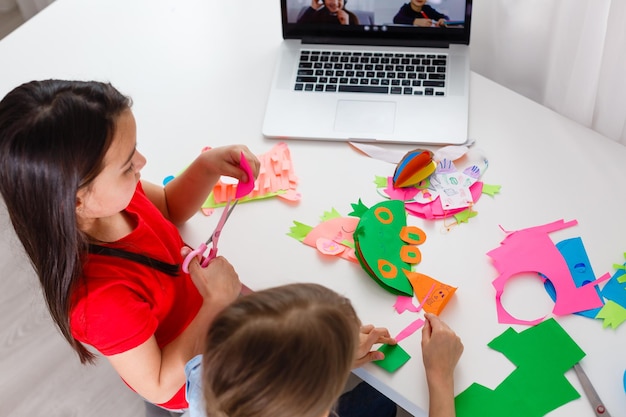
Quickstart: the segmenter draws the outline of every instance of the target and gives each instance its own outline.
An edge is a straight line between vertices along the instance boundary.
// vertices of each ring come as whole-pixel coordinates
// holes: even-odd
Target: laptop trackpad
[[[361,132],[367,135],[385,133],[389,134],[393,132],[394,126],[396,103],[392,102],[358,101],[354,100],[342,100],[338,101],[334,127],[335,131],[348,132]]]

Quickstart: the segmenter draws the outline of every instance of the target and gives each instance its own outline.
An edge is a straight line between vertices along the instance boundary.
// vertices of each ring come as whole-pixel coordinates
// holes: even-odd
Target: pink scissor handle
[[[185,258],[182,265],[182,269],[185,273],[189,274],[189,265],[192,260],[197,256],[202,254],[207,248],[207,246],[205,242],[201,243],[199,247],[188,254]],[[204,263],[203,261],[202,266],[205,267]],[[208,262],[206,262],[207,264],[208,266]]]
[[[201,266],[204,268],[206,268],[210,262],[211,261],[217,257],[217,248],[215,245],[214,247],[210,249],[208,256],[201,262]]]

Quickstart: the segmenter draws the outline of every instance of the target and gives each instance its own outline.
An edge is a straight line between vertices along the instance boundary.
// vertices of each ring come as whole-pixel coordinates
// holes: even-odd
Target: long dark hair
[[[0,103],[0,190],[15,230],[39,278],[49,312],[64,337],[78,354],[82,363],[94,361],[95,356],[71,335],[69,317],[72,291],[82,272],[82,263],[87,255],[88,239],[78,228],[76,214],[76,202],[78,190],[89,185],[103,168],[103,159],[112,141],[118,116],[132,105],[131,100],[108,83],[54,80],[27,82],[8,93]]]

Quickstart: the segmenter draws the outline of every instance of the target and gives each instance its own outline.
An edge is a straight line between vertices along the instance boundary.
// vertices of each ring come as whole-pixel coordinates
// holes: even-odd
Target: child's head
[[[207,417],[320,417],[329,411],[343,389],[350,372],[358,345],[360,323],[349,300],[322,286],[315,284],[292,284],[262,291],[241,297],[217,316],[208,332],[203,360],[203,381]]]
[[[87,189],[103,168],[105,155],[111,144],[119,116],[131,106],[130,100],[107,83],[47,80],[26,83],[9,92],[0,102],[0,191],[15,229],[39,277],[51,315],[65,337],[78,352],[83,361],[93,357],[70,335],[68,322],[69,300],[71,289],[81,270],[81,257],[85,255],[86,245],[85,238],[77,226],[77,194],[80,189]]]

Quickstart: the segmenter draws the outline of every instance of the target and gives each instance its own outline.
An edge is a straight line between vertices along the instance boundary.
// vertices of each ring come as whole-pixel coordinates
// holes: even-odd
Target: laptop
[[[469,51],[472,0],[326,0],[281,0],[283,38],[267,104],[262,131],[267,138],[441,145],[466,143],[468,139],[469,91],[470,62]]]

